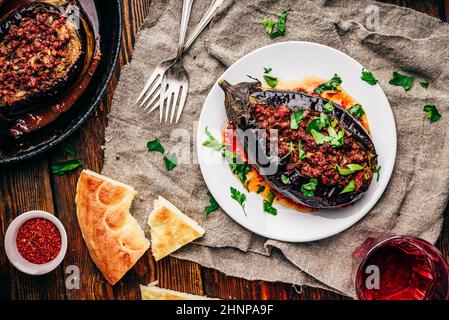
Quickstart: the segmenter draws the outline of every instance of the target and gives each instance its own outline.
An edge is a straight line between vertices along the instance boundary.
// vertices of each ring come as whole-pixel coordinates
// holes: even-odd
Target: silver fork
[[[186,52],[209,23],[217,10],[224,1],[225,0],[213,0],[210,6],[188,40],[183,49],[183,52]],[[176,70],[174,70],[175,77],[180,74],[178,72],[184,73],[187,78],[187,83],[184,79],[184,88],[181,84],[182,90],[183,88],[176,118],[176,123],[178,122],[182,113],[187,95],[188,89],[188,78],[187,74],[182,66],[181,59],[178,61],[181,65],[175,66],[175,58],[167,61],[171,63]],[[149,114],[161,105],[160,95],[160,84],[157,84],[147,96],[140,106],[142,106],[148,101],[145,108],[146,111],[150,106],[155,105],[149,110]],[[171,111],[170,123],[172,124],[175,113],[176,105],[179,95],[179,91],[177,92],[172,90],[169,95],[164,94],[164,102],[165,100],[165,96],[169,99],[174,95]],[[161,80],[164,78],[164,74],[171,65],[167,67],[163,66],[158,66],[159,70],[156,70],[150,78],[148,86],[153,82],[157,76],[153,76],[156,72],[160,73],[163,68],[163,72],[159,75]],[[167,121],[170,111],[167,107],[165,121]],[[146,87],[138,100],[144,95],[148,87]],[[163,109],[161,108],[160,116],[162,120]],[[167,100],[167,106],[171,106],[169,104],[172,100]],[[153,97],[149,102],[148,100],[152,95]],[[154,103],[159,99],[159,103]]]
[[[194,0],[183,0],[182,16],[181,17],[180,34],[177,54],[174,58],[164,61],[157,66],[156,67],[136,101],[140,108],[146,104],[145,111],[155,102],[159,99],[161,107],[160,118],[160,122],[162,122],[162,105],[164,101],[165,90],[161,90],[164,83],[164,76],[168,70],[182,58],[183,47],[187,30],[191,9]]]

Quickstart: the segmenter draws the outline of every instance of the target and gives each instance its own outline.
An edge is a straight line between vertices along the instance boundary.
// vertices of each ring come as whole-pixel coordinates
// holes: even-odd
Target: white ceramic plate
[[[307,76],[314,76],[328,80],[336,73],[342,77],[344,89],[357,101],[364,106],[370,126],[373,141],[379,156],[378,161],[382,167],[379,183],[374,180],[362,199],[347,208],[323,210],[316,213],[303,213],[277,204],[278,216],[272,216],[264,213],[262,206],[263,201],[261,196],[254,193],[247,194],[246,208],[247,216],[244,215],[239,204],[230,197],[230,186],[234,187],[243,192],[245,191],[242,185],[223,161],[220,153],[201,145],[206,138],[205,131],[206,126],[217,138],[221,136],[222,124],[227,120],[224,107],[224,94],[221,88],[215,83],[204,104],[199,120],[197,136],[197,146],[200,167],[207,186],[223,210],[238,223],[251,231],[268,238],[291,242],[304,242],[317,240],[332,236],[348,228],[364,217],[380,198],[388,183],[395,163],[397,138],[394,118],[387,98],[379,85],[372,86],[361,80],[362,65],[347,55],[333,48],[309,42],[284,42],[267,46],[256,50],[245,56],[232,65],[220,78],[234,84],[248,80],[247,75],[262,78],[263,67],[271,67],[273,74],[285,80],[298,80]]]

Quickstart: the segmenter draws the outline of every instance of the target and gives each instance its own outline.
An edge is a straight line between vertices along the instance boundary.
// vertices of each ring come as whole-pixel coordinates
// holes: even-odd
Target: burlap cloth
[[[414,235],[435,243],[440,233],[449,190],[449,146],[447,118],[449,114],[449,26],[433,18],[408,9],[367,1],[308,1],[304,0],[264,1],[259,0],[227,1],[211,25],[197,41],[185,59],[185,65],[190,77],[190,90],[186,107],[179,126],[159,125],[158,112],[148,115],[136,108],[133,103],[155,65],[175,51],[177,41],[182,0],[154,0],[151,12],[138,36],[132,62],[124,68],[115,94],[106,135],[106,153],[103,173],[134,186],[139,194],[133,205],[133,212],[147,232],[146,220],[157,195],[163,195],[206,228],[206,233],[203,239],[176,252],[173,256],[194,261],[232,276],[322,287],[353,297],[355,293],[351,279],[351,262],[353,250],[374,232]],[[287,40],[301,40],[317,42],[334,47],[354,57],[378,76],[391,104],[397,125],[398,151],[395,169],[388,188],[379,202],[364,219],[345,232],[321,241],[299,244],[286,243],[263,238],[239,226],[222,211],[218,211],[205,218],[204,208],[208,203],[207,190],[197,164],[181,164],[173,172],[167,172],[159,154],[147,152],[146,142],[158,137],[169,151],[180,143],[170,138],[173,129],[188,130],[190,137],[194,136],[195,126],[207,93],[223,71],[236,60],[255,49],[274,42]],[[261,24],[263,17],[289,8],[293,9],[288,18],[287,36],[274,40],[268,38]],[[411,73],[420,79],[429,79],[431,83],[429,90],[423,90],[416,82],[414,89],[406,93],[402,88],[390,86],[388,82],[394,70]],[[366,7],[374,4],[380,8],[381,25],[377,31],[371,31],[366,28]],[[443,116],[442,120],[432,124],[424,119],[423,106],[428,103],[437,105]],[[193,10],[190,30],[199,21],[209,1],[197,0]],[[180,161],[196,161],[196,154],[180,154]],[[186,144],[194,145],[192,137]],[[198,53],[195,60],[191,54]]]

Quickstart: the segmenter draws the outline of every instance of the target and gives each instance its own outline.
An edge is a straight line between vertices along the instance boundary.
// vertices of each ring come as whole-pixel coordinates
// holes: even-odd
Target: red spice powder
[[[24,223],[19,229],[16,240],[17,248],[20,255],[28,261],[35,264],[44,264],[49,262],[56,258],[61,249],[61,235],[55,224],[48,220],[43,218],[33,218]]]

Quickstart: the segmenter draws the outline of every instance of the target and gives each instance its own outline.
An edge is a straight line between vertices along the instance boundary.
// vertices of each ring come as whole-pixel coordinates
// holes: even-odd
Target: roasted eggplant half
[[[72,107],[87,87],[96,70],[101,58],[98,21],[93,0],[83,0],[81,5],[75,0],[19,0],[6,3],[0,10],[0,138],[6,136],[18,138],[35,131],[52,122]],[[85,4],[89,9],[87,14],[83,9]]]
[[[293,91],[262,90],[260,82],[251,82],[232,85],[223,80],[218,83],[225,92],[225,106],[228,119],[237,130],[237,136],[246,153],[250,162],[274,190],[296,203],[318,209],[341,207],[346,206],[360,199],[370,186],[377,166],[377,154],[370,136],[361,123],[341,106],[323,98],[305,93]]]

